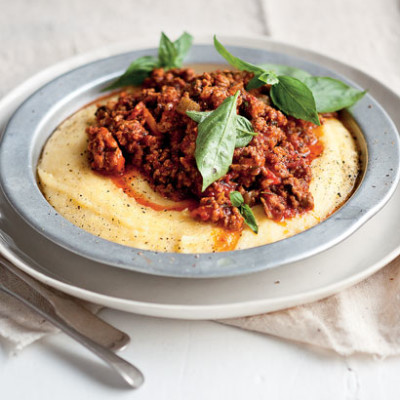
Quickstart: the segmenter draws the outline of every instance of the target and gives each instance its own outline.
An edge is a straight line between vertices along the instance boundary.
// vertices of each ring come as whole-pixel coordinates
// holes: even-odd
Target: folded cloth
[[[82,334],[88,336],[97,343],[110,348],[116,348],[126,342],[126,334],[94,316],[102,307],[97,305],[73,298],[37,282],[19,270],[18,276],[14,270],[9,270],[4,267],[8,264],[0,255],[0,280],[5,279],[3,283],[6,289],[18,295],[54,318],[65,323]],[[58,329],[38,314],[10,295],[0,291],[0,336],[13,352],[17,351],[48,334],[58,332]],[[21,277],[25,277],[29,281],[25,281]],[[32,282],[35,287],[31,287]]]
[[[0,292],[0,336],[11,350],[12,351],[19,351],[33,342],[48,334],[58,332],[57,328],[50,324],[37,314],[31,311],[19,301],[4,293]]]
[[[326,299],[276,312],[235,319],[226,319],[221,322],[246,329],[260,332],[332,350],[342,355],[349,355],[355,353],[366,353],[382,357],[400,354],[400,256],[384,268],[367,279],[352,287]]]

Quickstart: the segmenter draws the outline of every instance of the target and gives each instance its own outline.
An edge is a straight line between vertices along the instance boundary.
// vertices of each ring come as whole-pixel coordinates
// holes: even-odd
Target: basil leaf
[[[257,66],[242,60],[232,55],[214,36],[214,45],[217,50],[230,64],[238,69],[253,72],[254,76],[248,83],[246,87],[247,90],[255,89],[267,84],[271,85],[270,95],[276,107],[285,113],[294,117],[315,123],[316,125],[320,125],[317,112],[329,112],[334,111],[351,106],[361,98],[365,93],[352,88],[341,82],[331,78],[313,77],[308,72],[294,67],[276,64],[262,64]]]
[[[260,87],[265,85],[265,82],[259,80],[257,76],[255,75],[248,83],[246,87],[246,90],[250,90],[259,88]]]
[[[230,200],[233,206],[238,208],[239,207],[244,203],[244,201],[243,197],[240,192],[236,191],[232,191],[234,192],[230,192]]]
[[[366,91],[360,91],[347,85],[344,83],[336,79],[328,77],[314,77],[304,70],[289,66],[273,64],[262,64],[258,66],[276,73],[276,74],[290,76],[299,80],[305,84],[310,89],[313,94],[316,105],[317,112],[321,113],[337,111],[352,106],[365,95]]]
[[[158,52],[158,58],[151,56],[147,56],[141,57],[131,63],[125,73],[109,86],[102,90],[103,91],[109,90],[130,85],[137,86],[143,83],[144,79],[148,77],[153,69],[161,67],[166,69],[179,68],[181,67],[184,58],[190,50],[192,43],[193,37],[185,31],[174,43],[163,33],[161,35]]]
[[[259,80],[265,83],[265,84],[274,85],[280,82],[277,76],[274,72],[270,71],[267,72],[265,72],[259,76],[258,75],[258,80]]]
[[[203,177],[202,192],[211,184],[226,174],[232,162],[233,154],[235,148],[236,134],[236,124],[237,106],[236,106],[239,90],[236,94],[225,99],[222,104],[198,125],[198,135],[196,141],[195,157],[198,169]]]
[[[250,63],[244,61],[234,56],[217,40],[216,35],[214,35],[214,45],[219,54],[228,61],[229,64],[240,70],[244,71],[248,71],[256,73],[259,75],[263,74],[265,72],[264,69]]]
[[[158,52],[158,56],[160,64],[160,66],[167,68],[167,69],[176,68],[177,66],[178,51],[173,42],[162,32],[161,35]]]
[[[242,116],[238,115],[236,115],[236,135],[235,148],[245,147],[249,144],[253,137],[257,135],[257,132],[255,132],[251,123],[248,119]]]
[[[254,131],[251,122],[244,117],[236,114],[235,119],[236,119],[235,123],[236,135],[235,148],[244,147],[248,145],[253,137],[258,134]],[[204,112],[192,111],[186,111],[186,113],[191,119],[200,124],[202,122],[213,112],[211,111]]]
[[[193,36],[186,32],[184,32],[174,43],[175,47],[177,51],[177,61],[178,67],[181,67],[184,59],[187,55],[192,45],[193,40]]]
[[[247,85],[246,90],[254,89],[262,86],[267,83],[272,85],[278,83],[278,78],[274,72],[266,70],[260,67],[250,63],[244,61],[239,58],[232,55],[217,39],[214,34],[214,45],[219,54],[228,61],[229,64],[240,70],[245,71],[253,72],[254,76]]]
[[[328,77],[308,77],[304,82],[312,92],[316,103],[317,111],[323,113],[337,111],[352,106],[365,95],[366,91],[360,91],[347,85],[341,81]]]
[[[267,71],[269,72],[265,72],[260,75],[255,74],[255,75],[249,82],[246,87],[246,91],[247,90],[255,89],[262,86],[266,84],[272,85],[276,84],[280,81],[279,80],[275,73],[271,71]]]
[[[257,234],[258,232],[258,226],[254,215],[249,205],[247,204],[243,204],[239,209],[239,210],[241,214],[244,218],[245,223]]]
[[[240,192],[236,191],[234,191],[230,193],[230,200],[233,206],[238,208],[238,209],[240,213],[243,217],[246,224],[257,234],[258,232],[258,226],[254,215],[249,205],[244,203],[244,201],[243,197]]]
[[[212,112],[212,111],[203,112],[199,111],[189,110],[185,112],[191,119],[198,123],[200,123],[204,121]]]
[[[150,56],[145,56],[139,58],[132,62],[124,74],[111,84],[102,91],[108,90],[112,90],[117,88],[126,86],[131,85],[136,86],[140,85],[149,74],[152,70],[158,66],[158,61],[156,57]]]
[[[273,103],[283,112],[296,118],[312,122],[317,125],[321,125],[319,119],[316,109],[315,101],[311,90],[303,83],[297,79],[283,75],[278,77],[279,79],[279,83],[271,87],[270,94]]]
[[[273,72],[277,75],[283,75],[290,76],[304,82],[305,79],[312,76],[311,74],[301,69],[296,68],[291,66],[275,64],[262,64],[257,66],[259,66],[259,67]]]
[[[270,94],[275,105],[284,112],[297,118],[304,119],[313,122],[318,125],[320,125],[312,92],[300,80],[284,75],[277,76],[274,72],[268,71],[262,67],[248,63],[234,56],[217,40],[216,36],[214,36],[214,45],[217,50],[230,64],[238,69],[253,72],[255,76],[248,84],[246,89],[250,90],[262,86],[267,83],[272,85]]]
[[[193,40],[192,36],[185,31],[174,43],[163,32],[161,35],[158,54],[160,66],[169,69],[176,68],[180,68],[185,57],[189,51],[191,47]]]

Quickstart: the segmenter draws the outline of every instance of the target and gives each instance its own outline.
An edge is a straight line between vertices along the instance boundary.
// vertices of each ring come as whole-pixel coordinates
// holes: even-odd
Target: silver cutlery
[[[122,348],[129,342],[129,336],[113,327],[95,316],[65,295],[42,284],[23,272],[4,257],[0,255],[0,290],[19,300],[24,304],[97,355],[117,372],[130,387],[137,388],[144,382],[144,377],[140,370],[112,352]],[[0,254],[12,253],[16,258],[20,258],[15,249],[15,245],[10,237],[0,230]]]

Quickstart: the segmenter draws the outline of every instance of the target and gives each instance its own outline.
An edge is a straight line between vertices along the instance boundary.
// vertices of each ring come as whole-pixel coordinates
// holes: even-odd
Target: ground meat
[[[117,142],[109,130],[103,127],[99,128],[89,127],[87,131],[89,135],[89,142],[88,149],[92,157],[92,168],[99,171],[111,174],[115,173],[117,174],[123,172],[124,168],[125,160]]]
[[[250,206],[261,204],[268,218],[280,220],[300,214],[313,208],[313,198],[308,188],[312,177],[310,165],[312,158],[320,154],[314,150],[318,141],[314,124],[286,116],[271,105],[267,86],[247,92],[244,88],[253,75],[247,72],[219,71],[197,75],[190,69],[175,69],[167,71],[155,69],[145,81],[141,90],[130,94],[121,92],[118,100],[99,107],[96,113],[96,124],[88,128],[89,142],[88,147],[92,169],[110,174],[121,174],[128,164],[140,170],[155,191],[168,198],[176,201],[192,197],[198,201],[198,206],[191,211],[191,215],[196,219],[217,224],[231,230],[242,230],[244,221],[239,210],[230,203],[229,192],[239,191]],[[257,135],[246,147],[235,149],[232,163],[227,174],[202,192],[202,178],[197,168],[194,155],[197,135],[197,124],[186,115],[185,110],[209,111],[215,109],[228,97],[239,91],[237,112],[250,120]]]

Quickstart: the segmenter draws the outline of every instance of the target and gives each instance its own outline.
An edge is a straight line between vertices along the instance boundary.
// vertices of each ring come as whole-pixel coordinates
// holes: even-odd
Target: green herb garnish
[[[322,113],[337,111],[352,106],[365,95],[366,91],[361,91],[351,87],[344,83],[334,78],[313,76],[307,72],[301,69],[289,66],[270,64],[263,64],[259,67],[270,70],[279,75],[285,75],[293,77],[303,82],[311,91],[315,100],[317,112]]]
[[[245,203],[243,197],[240,192],[236,191],[234,191],[230,193],[230,199],[233,206],[238,208],[238,209],[240,213],[243,217],[246,224],[257,234],[258,232],[258,226],[254,215],[249,205]]]
[[[195,157],[197,166],[203,178],[202,192],[211,184],[223,176],[227,173],[232,162],[234,148],[246,146],[256,134],[253,129],[251,122],[244,117],[237,114],[237,99],[239,95],[239,90],[235,95],[226,98],[223,102],[216,110],[206,112],[186,111],[186,114],[192,119],[198,123],[198,132],[196,143]]]
[[[271,85],[271,96],[272,100],[277,107],[285,113],[300,119],[312,122],[317,125],[321,125],[320,124],[313,95],[306,85],[299,80],[295,78],[284,75],[277,76],[274,71],[265,69],[261,66],[257,66],[246,62],[230,54],[222,44],[217,39],[214,35],[214,45],[218,52],[233,66],[241,70],[249,71],[254,73],[254,77],[249,83],[246,89],[253,89],[267,84]]]
[[[309,77],[304,80],[304,82],[312,92],[317,106],[317,111],[323,113],[337,111],[352,106],[365,95],[366,91],[360,91],[347,85],[341,81],[328,77]]]
[[[277,75],[271,71],[267,72],[263,72],[260,74],[255,74],[255,75],[248,83],[246,87],[247,90],[255,89],[262,86],[266,84],[273,85],[279,83],[279,81]]]
[[[196,141],[195,157],[197,166],[203,178],[202,192],[211,184],[226,174],[231,164],[235,147],[236,139],[236,131],[237,101],[239,91],[233,96],[227,97],[217,109],[209,113],[198,125],[198,133]],[[191,111],[186,111],[190,118]]]
[[[130,65],[124,74],[121,76],[114,82],[103,90],[112,90],[117,88],[126,86],[130,85],[137,86],[143,83],[144,79],[149,76],[152,70],[158,66],[158,61],[155,57],[151,56],[145,56],[139,58],[130,64]]]
[[[257,135],[258,133],[254,131],[252,124],[248,119],[240,115],[236,115],[235,120],[236,118],[236,135],[235,148],[245,147],[249,144],[253,137]]]
[[[190,50],[192,43],[193,37],[185,31],[174,43],[163,33],[161,35],[158,53],[158,57],[150,56],[141,57],[132,62],[123,75],[118,78],[117,80],[103,90],[110,90],[130,85],[137,86],[143,83],[144,79],[149,76],[153,69],[162,67],[166,69],[179,68],[181,67],[184,58]]]
[[[270,84],[275,84],[279,82],[277,76],[273,71],[269,71],[259,66],[244,61],[239,58],[232,55],[217,39],[214,34],[214,45],[217,51],[227,60],[229,64],[242,71],[246,71],[253,72],[254,76],[253,80],[249,82],[249,86],[251,84],[252,87],[246,87],[249,89],[259,87],[267,83]],[[257,87],[257,82],[261,77],[260,83]]]
[[[199,124],[209,117],[212,112],[213,111],[207,111],[203,112],[199,111],[189,110],[185,112],[190,118]]]
[[[305,78],[313,76],[311,74],[301,69],[290,66],[285,65],[273,64],[263,64],[259,65],[259,67],[264,69],[273,71],[276,75],[283,75],[290,76],[304,82]]]
[[[240,115],[236,114],[235,119],[236,139],[235,144],[235,148],[244,147],[249,144],[253,137],[257,135],[252,126],[251,122],[246,118]],[[202,122],[208,117],[209,117],[212,111],[201,112],[197,111],[186,111],[186,113],[191,119],[200,124]]]
[[[284,75],[279,75],[279,83],[271,86],[270,95],[274,105],[285,113],[290,115],[296,118],[306,120],[312,122],[317,125],[321,125],[317,114],[315,101],[312,93],[308,87],[298,79]]]
[[[191,35],[185,32],[174,42],[173,42],[162,32],[158,52],[159,66],[167,69],[178,68],[182,67],[182,64],[184,59],[192,46],[193,38]]]
[[[332,112],[340,110],[351,106],[363,97],[366,92],[355,89],[338,80],[328,77],[314,77],[306,71],[290,66],[270,64],[262,64],[257,66],[242,60],[229,53],[223,45],[214,37],[214,44],[216,49],[230,64],[238,69],[253,72],[254,76],[247,85],[246,89],[249,90],[260,87],[266,84],[271,85],[271,98],[275,106],[285,113],[294,117],[312,122],[319,126],[320,124],[317,113]]]

